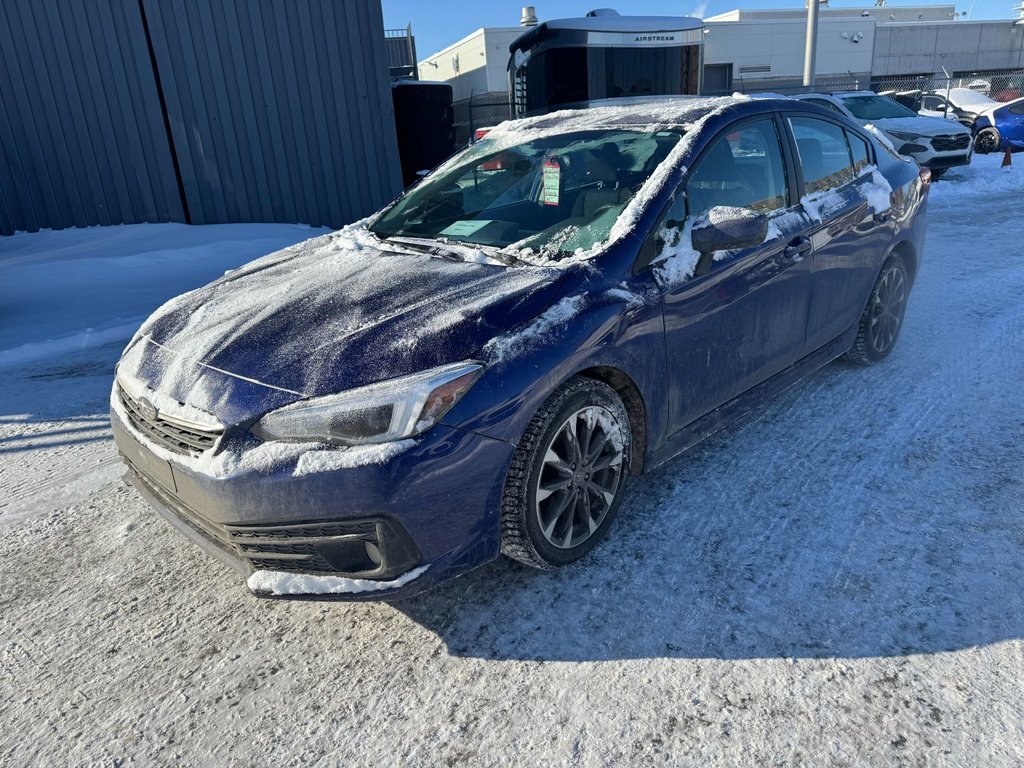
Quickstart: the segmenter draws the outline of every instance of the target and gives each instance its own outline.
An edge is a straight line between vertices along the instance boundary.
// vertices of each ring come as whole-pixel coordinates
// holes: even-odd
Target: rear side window
[[[867,143],[859,136],[848,131],[846,133],[853,161],[854,172],[859,176],[862,171],[870,162],[870,157]]]
[[[729,206],[744,207],[760,211],[770,211],[787,206],[787,184],[779,139],[775,124],[770,118],[744,124],[717,137],[689,175],[686,190],[689,213],[695,215],[715,206]]]
[[[833,123],[809,117],[791,117],[789,120],[796,142],[804,179],[805,194],[810,194],[842,186],[855,178],[853,164],[843,128]]]
[[[1019,115],[1024,114],[1024,102],[1019,102],[1021,103],[1014,104],[1008,107],[1008,112],[1012,114]]]

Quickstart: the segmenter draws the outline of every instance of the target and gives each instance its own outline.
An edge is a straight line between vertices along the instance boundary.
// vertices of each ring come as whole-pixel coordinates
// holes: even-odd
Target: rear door
[[[784,129],[777,118],[771,115],[738,122],[719,133],[698,157],[657,231],[661,237],[678,241],[679,253],[654,268],[662,286],[669,381],[669,430],[670,434],[785,368],[802,355],[806,345],[806,324],[810,293],[809,222],[797,203],[789,145],[783,138]],[[715,205],[745,207],[768,214],[771,222],[768,239],[760,246],[716,254],[706,274],[694,275],[687,270],[693,266],[687,222]],[[663,241],[655,249],[665,253]]]
[[[882,255],[892,237],[893,225],[885,180],[874,169],[873,148],[863,136],[837,121],[811,115],[788,115],[786,121],[792,137],[797,159],[802,209],[812,221],[810,236],[812,245],[811,298],[807,329],[808,353],[825,345],[853,326],[860,316]]]

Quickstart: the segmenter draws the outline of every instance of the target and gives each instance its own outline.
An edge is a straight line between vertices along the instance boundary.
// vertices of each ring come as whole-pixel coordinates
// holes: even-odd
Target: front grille
[[[186,419],[160,412],[154,417],[147,416],[139,401],[134,398],[118,383],[117,385],[118,395],[132,425],[140,432],[155,443],[176,453],[196,455],[212,448],[223,432],[223,427],[202,425]]]
[[[965,134],[956,134],[954,135],[943,135],[932,138],[931,142],[935,151],[950,151],[964,149],[968,148],[971,139],[969,135]]]

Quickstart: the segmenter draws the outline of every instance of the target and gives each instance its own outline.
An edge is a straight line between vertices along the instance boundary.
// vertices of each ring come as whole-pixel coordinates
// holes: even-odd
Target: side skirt
[[[661,448],[649,454],[644,465],[644,474],[676,457],[694,445],[736,422],[750,412],[848,351],[856,338],[857,324],[839,337],[748,391],[694,421],[671,436]]]

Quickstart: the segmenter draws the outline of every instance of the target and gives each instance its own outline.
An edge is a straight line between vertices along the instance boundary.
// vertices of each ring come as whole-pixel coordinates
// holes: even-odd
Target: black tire
[[[863,366],[880,362],[890,354],[898,339],[903,323],[907,301],[911,287],[909,273],[902,257],[892,253],[884,264],[859,322],[856,339],[846,358]]]
[[[931,178],[932,181],[936,181],[942,178],[943,175],[948,171],[947,167],[942,169],[934,169],[930,170]]]
[[[974,139],[975,151],[981,154],[988,154],[997,151],[1001,141],[999,131],[994,127],[987,127],[978,132]]]
[[[582,558],[603,539],[621,503],[629,470],[632,446],[632,436],[626,409],[614,389],[599,381],[575,376],[551,395],[533,417],[518,446],[507,475],[502,503],[501,550],[504,555],[535,568],[551,570]],[[610,432],[618,431],[619,446],[615,446],[612,436],[607,434],[594,461],[573,464],[572,487],[549,493],[544,502],[549,511],[572,492],[577,500],[563,503],[573,505],[549,525],[550,537],[559,538],[564,530],[569,546],[556,546],[546,536],[540,520],[545,512],[537,498],[543,476],[550,478],[553,465],[547,457],[565,438],[565,430],[570,419],[582,419],[574,422],[578,426],[587,420],[586,414],[601,414],[598,425],[587,439],[587,447],[591,447],[591,438],[605,428],[601,419],[612,418],[615,423]],[[584,470],[610,459],[604,452],[609,445],[621,453],[612,501],[601,501],[599,506],[600,520],[591,527],[596,500],[600,498],[590,487],[606,480],[611,484],[611,467],[593,471],[594,484],[588,472],[585,482],[581,476]],[[576,544],[572,544],[576,529],[583,538]]]

